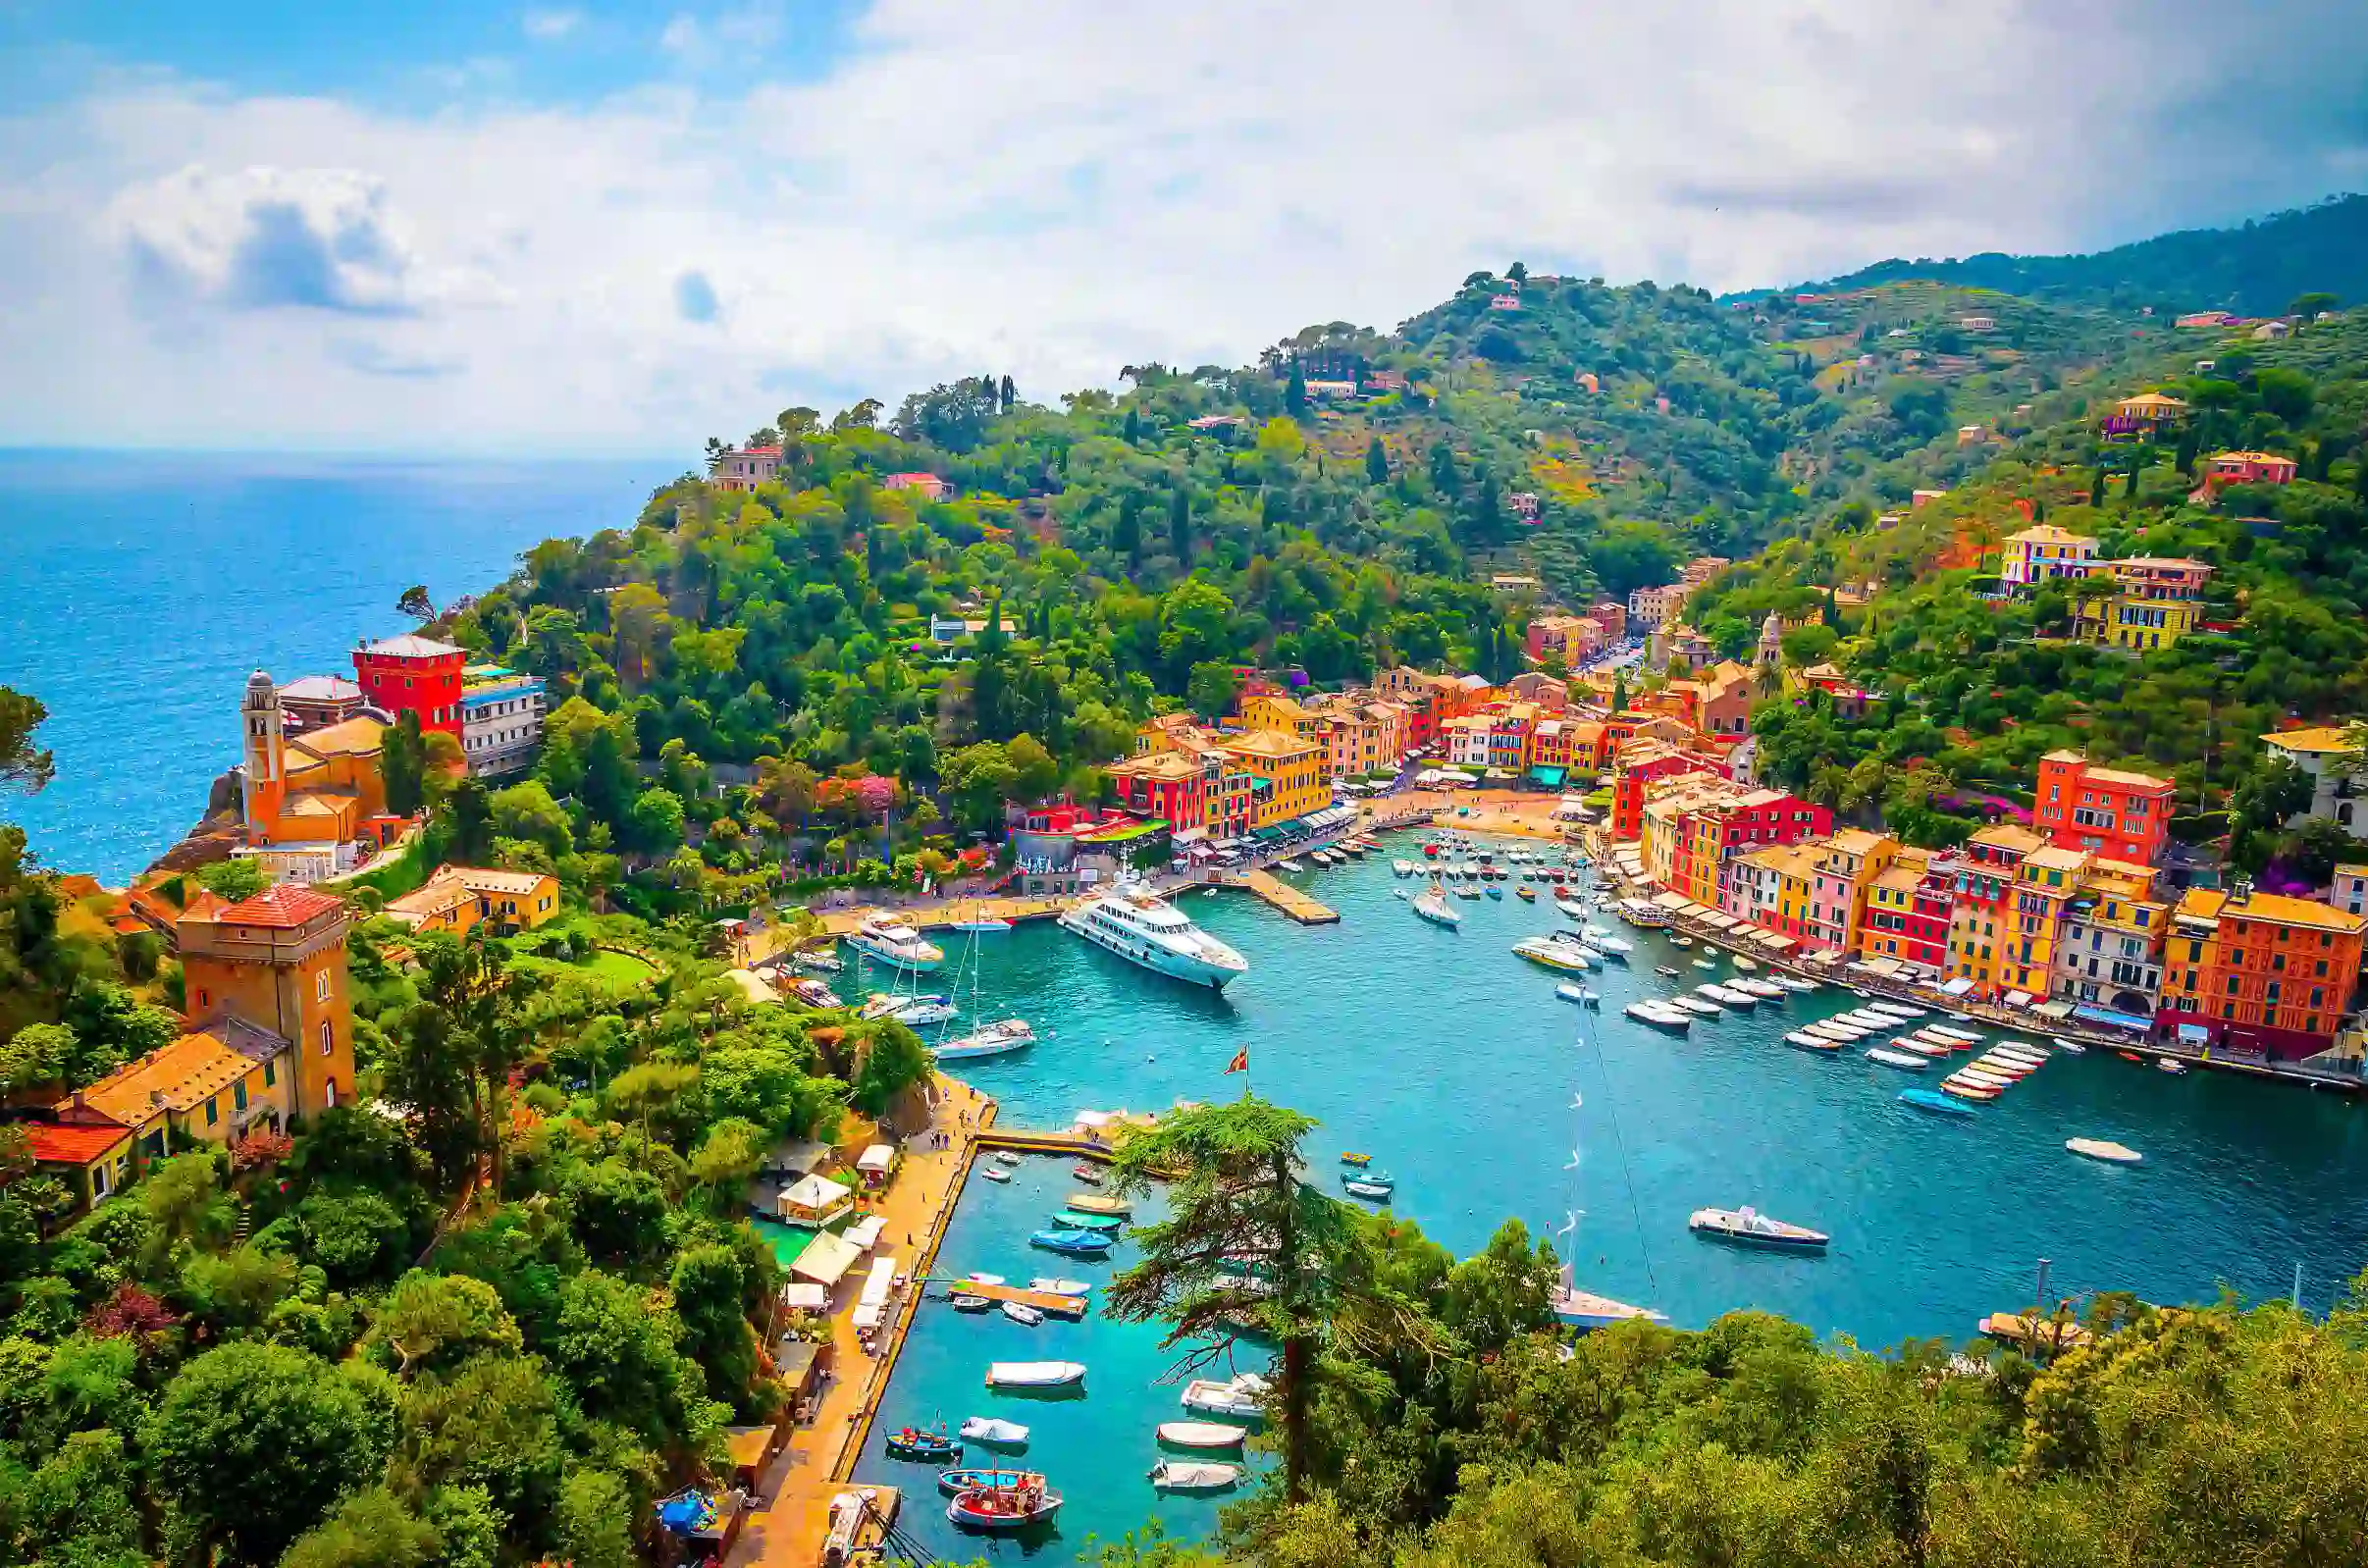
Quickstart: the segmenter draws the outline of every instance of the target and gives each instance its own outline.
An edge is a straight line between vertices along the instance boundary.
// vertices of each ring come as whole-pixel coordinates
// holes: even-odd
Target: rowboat
[[[1365,1166],[1370,1164],[1371,1158],[1369,1154],[1343,1151],[1340,1158],[1343,1164],[1358,1166]]]
[[[1000,1167],[990,1165],[981,1168],[980,1173],[986,1179],[998,1182],[1008,1183],[1012,1178],[1010,1172]]]
[[[2065,1147],[2070,1151],[2092,1159],[2115,1164],[2139,1164],[2144,1157],[2137,1151],[2115,1141],[2077,1137],[2067,1140]]]
[[[1007,1300],[1000,1303],[1000,1310],[1005,1317],[1024,1326],[1030,1327],[1040,1326],[1045,1316],[1041,1310],[1021,1302]]]
[[[1156,1489],[1163,1491],[1210,1491],[1227,1490],[1237,1484],[1241,1474],[1240,1467],[1222,1463],[1163,1460],[1150,1469],[1148,1477]]]
[[[1013,1484],[989,1486],[958,1493],[948,1504],[947,1519],[958,1526],[992,1531],[1019,1529],[1050,1518],[1062,1506],[1062,1495],[1048,1487],[1040,1474],[1024,1473]]]
[[[1156,1430],[1157,1440],[1173,1446],[1199,1449],[1222,1449],[1240,1447],[1248,1436],[1248,1429],[1224,1423],[1181,1421],[1160,1424]]]
[[[1014,1484],[1023,1473],[1013,1470],[977,1469],[954,1469],[941,1472],[936,1479],[939,1491],[952,1495],[985,1487]]]
[[[1131,1216],[1132,1208],[1131,1202],[1126,1198],[1093,1193],[1077,1193],[1065,1198],[1065,1208],[1079,1213],[1098,1215]]]
[[[1824,1053],[1838,1052],[1842,1042],[1803,1031],[1792,1031],[1783,1036],[1783,1042],[1801,1049]]]
[[[1698,1234],[1731,1243],[1784,1250],[1813,1250],[1825,1248],[1831,1238],[1825,1233],[1760,1214],[1750,1206],[1732,1210],[1706,1208],[1695,1211],[1689,1218],[1689,1228]]]
[[[947,1434],[941,1423],[938,1427],[924,1429],[908,1426],[888,1435],[885,1440],[886,1451],[892,1456],[929,1462],[959,1457],[962,1445]]]
[[[1180,1402],[1184,1409],[1199,1413],[1253,1420],[1262,1415],[1262,1401],[1269,1388],[1267,1380],[1255,1374],[1242,1374],[1231,1380],[1197,1379],[1189,1381],[1180,1396]]]
[[[1069,1254],[1090,1256],[1106,1253],[1113,1245],[1113,1238],[1090,1231],[1072,1229],[1045,1229],[1031,1233],[1030,1244],[1040,1248]]]
[[[1946,1095],[1924,1088],[1912,1088],[1902,1091],[1897,1097],[1900,1102],[1925,1112],[1956,1117],[1970,1117],[1976,1114],[1973,1107]]]
[[[1600,1006],[1600,996],[1590,988],[1564,981],[1556,986],[1556,996],[1564,1001],[1588,1007]]]
[[[1089,1294],[1093,1287],[1090,1282],[1056,1277],[1038,1277],[1030,1280],[1027,1286],[1030,1290],[1067,1297],[1081,1297]]]
[[[1868,1059],[1886,1066],[1910,1071],[1921,1071],[1928,1065],[1926,1059],[1919,1055],[1878,1048],[1870,1048],[1865,1053]]]
[[[1081,1363],[1060,1361],[993,1362],[986,1372],[986,1385],[992,1387],[1051,1387],[1072,1385],[1082,1382],[1088,1369]]]
[[[1021,1445],[1028,1441],[1029,1428],[1023,1424],[995,1418],[973,1417],[966,1420],[958,1431],[965,1440],[997,1445]]]
[[[1384,1175],[1346,1174],[1342,1179],[1343,1189],[1351,1196],[1371,1200],[1387,1200],[1394,1194],[1395,1179]]]
[[[1120,1217],[1064,1211],[1053,1216],[1049,1224],[1059,1228],[1089,1231],[1106,1234],[1112,1233],[1124,1228],[1126,1221]]]
[[[1071,1174],[1074,1178],[1088,1185],[1097,1186],[1102,1184],[1104,1178],[1102,1173],[1092,1165],[1081,1162],[1072,1168]]]

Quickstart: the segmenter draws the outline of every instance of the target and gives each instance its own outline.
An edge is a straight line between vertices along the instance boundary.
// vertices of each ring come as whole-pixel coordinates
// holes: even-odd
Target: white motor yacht
[[[935,971],[945,960],[942,950],[926,940],[911,925],[884,915],[866,920],[855,934],[846,938],[847,944],[861,953],[892,967],[915,972]]]
[[[1088,899],[1059,916],[1060,925],[1139,967],[1218,990],[1246,971],[1248,963],[1237,950],[1200,930],[1193,921],[1138,882],[1124,881]]]

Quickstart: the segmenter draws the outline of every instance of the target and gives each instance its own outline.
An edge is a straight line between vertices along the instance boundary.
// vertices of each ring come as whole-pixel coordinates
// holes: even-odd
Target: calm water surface
[[[0,683],[40,697],[52,715],[41,736],[57,756],[58,779],[38,797],[0,799],[0,815],[24,825],[44,862],[119,883],[168,849],[199,816],[211,781],[237,759],[237,705],[247,673],[262,666],[284,681],[305,673],[350,673],[354,640],[409,629],[394,603],[405,586],[424,582],[438,601],[498,583],[523,549],[544,539],[630,525],[648,493],[672,472],[653,463],[408,464],[342,459],[0,452]]]
[[[1935,1120],[1895,1103],[1897,1090],[1940,1073],[1901,1074],[1848,1051],[1829,1059],[1783,1046],[1786,1030],[1861,1004],[1834,989],[1663,1035],[1620,1016],[1625,1001],[1712,977],[1656,934],[1625,931],[1639,951],[1589,980],[1605,994],[1603,1012],[1585,1014],[1553,997],[1557,977],[1510,955],[1510,943],[1565,921],[1514,898],[1457,903],[1465,924],[1451,933],[1419,922],[1399,899],[1385,857],[1300,879],[1344,915],[1339,926],[1302,929],[1239,894],[1184,899],[1186,913],[1247,955],[1252,969],[1218,999],[1133,968],[1045,923],[985,939],[979,1017],[1024,1016],[1054,1037],[1016,1057],[962,1065],[1017,1126],[1065,1126],[1078,1109],[1154,1108],[1239,1092],[1222,1069],[1246,1044],[1257,1093],[1319,1118],[1310,1166],[1331,1182],[1341,1149],[1365,1151],[1399,1178],[1397,1209],[1458,1254],[1476,1249],[1507,1215],[1555,1240],[1586,1285],[1698,1326],[1730,1309],[1763,1308],[1876,1347],[1914,1336],[1970,1337],[1980,1314],[2028,1301],[2036,1258],[2051,1258],[2054,1292],[2125,1288],[2158,1300],[2285,1294],[2301,1263],[2307,1303],[2319,1306],[2368,1260],[2368,1214],[2356,1199],[2368,1167],[2362,1112],[2337,1098],[2203,1072],[2174,1079],[2103,1053],[2058,1058],[1969,1122]],[[923,1307],[882,1411],[888,1425],[1003,1412],[981,1385],[990,1359],[1079,1359],[1089,1366],[1085,1398],[1041,1412],[1027,1456],[1069,1498],[1048,1540],[984,1544],[957,1540],[921,1468],[884,1459],[875,1438],[861,1475],[913,1481],[916,1526],[935,1549],[1068,1558],[1088,1532],[1115,1537],[1156,1511],[1178,1532],[1201,1532],[1215,1504],[1155,1500],[1146,1481],[1156,1423],[1180,1415],[1153,1329],[966,1318],[934,1302]],[[1034,1162],[1008,1187],[973,1179],[950,1230],[940,1272],[1102,1279],[1132,1256],[1085,1267],[1025,1244],[1072,1186],[1064,1163]],[[1699,1241],[1684,1230],[1692,1208],[1749,1203],[1834,1234],[1826,1257],[1768,1256]],[[2106,1168],[2063,1150],[2075,1135],[2116,1138],[2145,1153],[2141,1168]]]

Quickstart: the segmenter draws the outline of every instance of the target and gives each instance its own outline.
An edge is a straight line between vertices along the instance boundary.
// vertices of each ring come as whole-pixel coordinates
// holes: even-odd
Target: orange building
[[[405,822],[388,814],[380,763],[386,726],[375,718],[360,715],[307,734],[287,735],[279,691],[267,673],[258,669],[249,678],[241,704],[242,755],[239,786],[246,846],[275,877],[308,881],[344,873],[357,864],[356,840],[392,843]]]
[[[2136,772],[2090,766],[2079,752],[2060,751],[2044,755],[2039,763],[2033,826],[2058,848],[2088,851],[2107,859],[2147,865],[2158,862],[2167,844],[2175,795],[2172,781]]]
[[[350,921],[342,900],[308,888],[284,883],[233,906],[184,915],[177,929],[184,985],[184,1011],[199,1021],[230,1016],[289,1042],[293,1063],[290,1113],[308,1117],[353,1096],[354,1071],[345,937]]]
[[[2156,1021],[2158,1038],[2172,1042],[2233,1050],[2279,1060],[2299,1060],[2330,1048],[2357,986],[2368,918],[2311,900],[2260,893],[2191,889],[2181,898],[2163,954],[2163,984]]]

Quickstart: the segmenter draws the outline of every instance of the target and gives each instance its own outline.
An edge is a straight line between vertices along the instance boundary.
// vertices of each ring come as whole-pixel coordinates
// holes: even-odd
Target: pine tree
[[[1002,377],[1000,385],[1000,401],[1002,413],[1009,414],[1016,407],[1017,395],[1015,384],[1011,376],[1007,373]]]
[[[2101,508],[2105,498],[2106,477],[2105,471],[2101,465],[2093,473],[2088,504],[2093,508]]]
[[[1377,436],[1370,441],[1365,461],[1366,472],[1369,483],[1377,487],[1387,485],[1390,478],[1390,466],[1387,450],[1381,439]]]
[[[2182,433],[2177,448],[2177,469],[2183,475],[2191,477],[2199,448],[2199,437],[2197,432],[2191,428]]]
[[[1825,592],[1821,612],[1822,623],[1828,628],[1839,630],[1841,624],[1836,594],[1834,589],[1828,587]]]
[[[1614,714],[1626,710],[1629,695],[1626,677],[1624,671],[1615,675],[1610,710]]]

